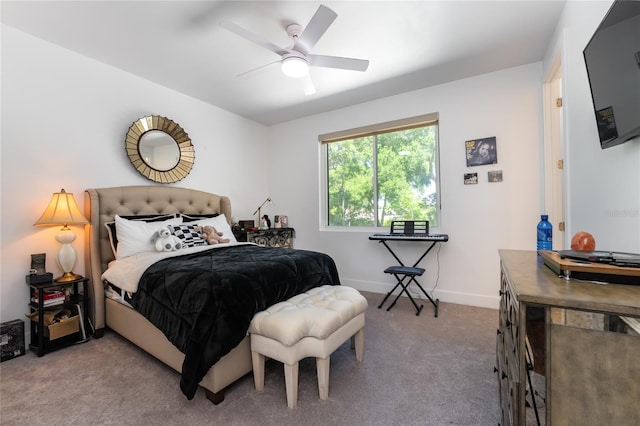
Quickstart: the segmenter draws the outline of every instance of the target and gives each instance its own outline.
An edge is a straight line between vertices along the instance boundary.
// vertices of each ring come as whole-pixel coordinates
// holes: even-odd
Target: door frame
[[[543,85],[543,113],[544,143],[543,147],[544,179],[544,196],[542,210],[543,214],[547,214],[553,226],[553,250],[564,250],[567,239],[565,232],[566,228],[565,213],[565,184],[566,167],[564,151],[564,143],[562,81],[562,64],[560,52],[553,59]],[[560,104],[556,103],[559,98]]]

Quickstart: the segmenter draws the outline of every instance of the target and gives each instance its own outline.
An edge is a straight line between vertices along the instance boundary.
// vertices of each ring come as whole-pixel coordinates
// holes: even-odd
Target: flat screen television
[[[586,65],[601,148],[605,149],[618,145],[640,136],[640,0],[616,0],[613,4],[593,35],[583,52]]]

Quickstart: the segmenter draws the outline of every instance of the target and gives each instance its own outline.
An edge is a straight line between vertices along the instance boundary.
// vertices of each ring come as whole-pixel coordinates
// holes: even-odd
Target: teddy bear
[[[171,234],[169,227],[162,227],[157,230],[153,235],[150,241],[155,244],[155,250],[159,252],[165,251],[169,251],[180,250],[182,246],[181,240],[176,236]]]
[[[200,230],[202,238],[207,241],[208,245],[212,245],[220,243],[227,243],[231,240],[227,238],[222,238],[223,234],[222,232],[216,230],[215,226],[205,225],[207,226],[202,226]]]

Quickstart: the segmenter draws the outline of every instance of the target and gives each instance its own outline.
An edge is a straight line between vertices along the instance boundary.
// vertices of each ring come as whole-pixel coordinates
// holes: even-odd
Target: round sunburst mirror
[[[144,176],[153,181],[161,183],[174,183],[186,177],[192,169],[195,158],[195,151],[188,134],[175,122],[165,117],[155,115],[143,117],[132,123],[126,135],[125,146],[128,157],[135,168]]]

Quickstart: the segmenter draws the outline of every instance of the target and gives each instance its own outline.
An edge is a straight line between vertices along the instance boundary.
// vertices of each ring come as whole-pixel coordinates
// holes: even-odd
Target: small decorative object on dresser
[[[593,251],[596,247],[596,243],[595,239],[592,234],[583,231],[579,231],[572,237],[571,244],[571,249],[578,251]]]
[[[285,228],[289,227],[288,216],[284,215],[279,215],[279,220],[280,226],[281,228]]]

